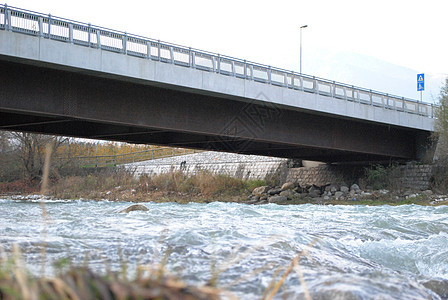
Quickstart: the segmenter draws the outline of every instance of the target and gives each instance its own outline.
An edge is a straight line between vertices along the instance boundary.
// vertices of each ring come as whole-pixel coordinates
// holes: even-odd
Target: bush
[[[433,166],[431,180],[431,188],[439,192],[444,193],[448,193],[448,158],[444,158],[442,159],[441,159]]]

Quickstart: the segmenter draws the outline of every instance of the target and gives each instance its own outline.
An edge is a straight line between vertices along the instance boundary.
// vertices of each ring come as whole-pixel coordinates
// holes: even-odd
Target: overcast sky
[[[75,1],[37,0],[7,0],[9,5],[115,29],[183,45],[219,53],[291,70],[299,71],[299,48],[300,42],[299,26],[308,25],[303,31],[303,72],[312,75],[315,70],[314,66],[328,63],[330,69],[333,63],[328,53],[351,53],[365,55],[424,73],[448,76],[448,0],[356,0],[258,1],[229,0],[225,1],[174,0],[166,1],[96,1],[79,0]],[[329,78],[343,82],[344,78]],[[363,87],[368,87],[370,83],[363,83]]]

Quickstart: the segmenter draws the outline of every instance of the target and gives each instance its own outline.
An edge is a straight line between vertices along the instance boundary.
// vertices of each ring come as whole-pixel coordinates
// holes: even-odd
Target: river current
[[[275,299],[304,299],[304,286],[297,275],[301,272],[312,299],[448,299],[448,206],[426,207],[412,205],[400,206],[342,206],[302,205],[282,206],[271,204],[259,206],[219,202],[207,204],[144,203],[150,211],[135,211],[128,214],[118,212],[131,204],[123,202],[64,201],[45,201],[46,221],[43,221],[42,209],[38,199],[23,201],[0,199],[0,243],[8,253],[17,244],[30,271],[39,276],[44,263],[47,275],[55,274],[54,262],[69,257],[75,265],[88,264],[91,269],[102,273],[108,268],[119,271],[124,262],[131,278],[136,265],[164,263],[170,273],[190,284],[203,285],[218,271],[218,287],[224,288],[241,299],[260,299],[270,283],[284,273],[294,257],[301,253],[298,270],[291,271]],[[45,245],[46,250],[43,258],[42,249]]]

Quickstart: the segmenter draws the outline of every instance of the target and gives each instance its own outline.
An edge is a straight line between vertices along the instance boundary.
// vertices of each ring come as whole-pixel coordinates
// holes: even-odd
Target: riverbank
[[[242,180],[223,175],[218,175],[205,172],[195,175],[189,176],[181,172],[174,172],[150,176],[141,176],[137,178],[128,172],[114,171],[115,172],[91,174],[84,176],[70,176],[53,181],[45,196],[51,199],[76,199],[100,201],[151,202],[159,203],[174,202],[183,204],[190,203],[233,202],[257,205],[272,203],[282,205],[311,204],[330,205],[403,205],[407,204],[428,205],[448,205],[448,196],[435,193],[431,190],[419,191],[406,190],[402,191],[390,191],[386,189],[375,190],[363,188],[356,184],[349,185],[345,183],[333,184],[318,187],[314,185],[303,187],[291,182],[280,185],[276,182],[263,180]],[[15,182],[7,184],[0,184],[0,195],[19,200],[32,200],[38,198],[39,182]]]

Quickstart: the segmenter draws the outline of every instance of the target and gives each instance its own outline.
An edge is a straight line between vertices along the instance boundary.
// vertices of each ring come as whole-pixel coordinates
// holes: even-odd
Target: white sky
[[[303,29],[303,72],[312,75],[313,65],[328,57],[318,53],[333,52],[357,53],[370,56],[424,73],[441,74],[448,76],[448,6],[448,0],[308,0],[246,1],[242,0],[212,1],[193,0],[147,1],[96,1],[79,0],[75,1],[37,0],[7,0],[8,5],[80,21],[174,43],[219,53],[287,69],[299,71],[299,27],[306,24],[309,28]],[[344,81],[338,78],[329,78],[335,80]],[[362,85],[369,88],[368,82]],[[329,66],[334,62],[328,61]]]

